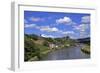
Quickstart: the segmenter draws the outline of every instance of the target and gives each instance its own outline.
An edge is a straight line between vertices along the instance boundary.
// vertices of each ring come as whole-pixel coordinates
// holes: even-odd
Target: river
[[[78,46],[76,46],[68,48],[64,48],[57,50],[55,50],[49,53],[45,56],[44,56],[42,60],[62,60],[75,59],[86,59],[90,58],[90,55],[88,54],[83,53],[81,50],[82,46],[80,45]]]

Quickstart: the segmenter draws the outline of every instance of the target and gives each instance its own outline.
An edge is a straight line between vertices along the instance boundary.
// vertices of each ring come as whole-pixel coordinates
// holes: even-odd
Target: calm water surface
[[[81,51],[82,45],[79,45],[79,46],[67,48],[64,48],[59,50],[53,51],[49,53],[45,56],[44,55],[43,60],[60,60],[73,59],[85,59],[90,58],[90,55],[88,54],[86,54]]]

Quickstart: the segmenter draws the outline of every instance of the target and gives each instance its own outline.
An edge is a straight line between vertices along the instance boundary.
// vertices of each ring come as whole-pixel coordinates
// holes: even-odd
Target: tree
[[[66,36],[65,39],[70,39],[70,37],[68,36]]]
[[[45,42],[44,40],[43,45],[48,47],[49,45],[49,44],[46,40]]]
[[[33,57],[35,56],[39,56],[39,49],[33,41],[31,37],[29,36],[25,36],[24,41],[24,49],[25,55],[24,53],[25,57],[24,60],[27,61]]]

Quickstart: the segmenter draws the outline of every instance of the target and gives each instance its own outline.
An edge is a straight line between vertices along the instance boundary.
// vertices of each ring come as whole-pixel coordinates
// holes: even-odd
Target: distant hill
[[[85,43],[89,44],[90,42],[90,37],[86,37],[88,38],[81,38],[76,40],[80,43]]]

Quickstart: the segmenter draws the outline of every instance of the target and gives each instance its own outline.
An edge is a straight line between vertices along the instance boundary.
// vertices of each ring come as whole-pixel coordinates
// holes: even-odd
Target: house
[[[59,46],[53,43],[50,43],[49,45],[50,49],[53,49],[58,47]]]

